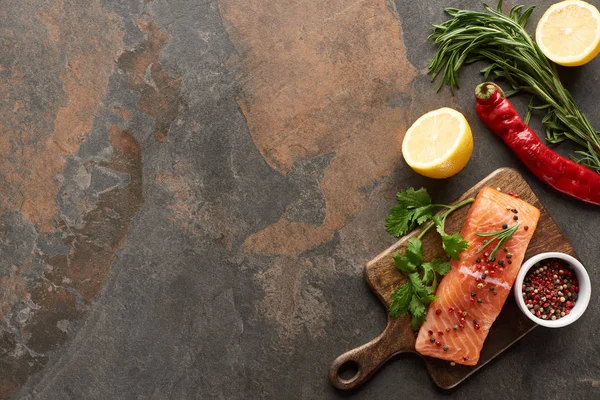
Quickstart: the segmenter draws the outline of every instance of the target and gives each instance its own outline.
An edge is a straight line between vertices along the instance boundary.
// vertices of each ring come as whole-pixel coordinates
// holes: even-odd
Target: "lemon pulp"
[[[578,0],[568,0],[553,5],[543,15],[536,28],[536,41],[544,54],[551,60],[558,64],[566,66],[580,66],[592,60],[600,51],[600,14],[594,6],[584,1]]]
[[[459,112],[450,108],[443,108],[427,113],[418,119],[407,131],[402,144],[402,153],[405,160],[412,169],[424,176],[440,179],[454,175],[464,168],[471,156],[473,147],[473,141],[470,127],[464,116]]]

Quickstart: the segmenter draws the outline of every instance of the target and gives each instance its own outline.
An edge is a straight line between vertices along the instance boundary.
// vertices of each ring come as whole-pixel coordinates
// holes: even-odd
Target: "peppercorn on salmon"
[[[431,303],[425,321],[421,327],[416,342],[416,349],[420,354],[438,358],[465,365],[476,365],[485,340],[493,323],[499,314],[509,294],[523,260],[525,252],[538,223],[540,213],[538,209],[522,200],[485,186],[479,193],[468,214],[460,234],[470,243],[468,249],[461,253],[459,261],[451,261],[452,270],[445,275],[436,292],[438,298]],[[497,253],[493,262],[492,253],[498,242],[494,236],[480,236],[476,233],[487,233],[508,230],[520,223],[518,227]],[[478,252],[485,242],[492,240],[482,251]]]

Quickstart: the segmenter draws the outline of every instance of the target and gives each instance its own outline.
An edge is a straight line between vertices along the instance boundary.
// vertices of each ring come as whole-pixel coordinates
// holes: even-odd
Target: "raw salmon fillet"
[[[465,365],[476,365],[485,340],[493,323],[499,314],[510,292],[519,270],[527,247],[536,228],[540,213],[538,209],[526,202],[485,186],[479,193],[468,214],[460,234],[469,242],[469,247],[460,256],[460,260],[451,262],[452,270],[444,276],[436,292],[438,298],[430,304],[425,321],[421,327],[416,342],[416,349],[420,354],[438,358]],[[497,254],[494,262],[489,261],[486,254],[490,255],[497,243],[496,239],[478,255],[477,250],[483,245],[483,241],[491,238],[477,236],[475,232],[493,232],[501,230],[503,223],[512,226],[521,221],[519,228]],[[512,254],[512,258],[506,258],[507,254]],[[480,326],[478,330],[474,321]],[[514,216],[518,216],[518,220],[514,220]],[[505,246],[509,252],[503,251]],[[433,337],[436,342],[429,341]]]

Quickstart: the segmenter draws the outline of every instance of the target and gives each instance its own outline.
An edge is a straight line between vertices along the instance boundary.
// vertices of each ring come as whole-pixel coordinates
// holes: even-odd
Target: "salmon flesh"
[[[471,208],[461,231],[462,236],[469,242],[469,247],[460,256],[460,260],[451,262],[452,270],[444,276],[436,292],[438,298],[431,303],[427,313],[426,320],[421,327],[416,342],[416,350],[422,355],[434,357],[465,365],[476,365],[480,357],[480,352],[491,327],[499,314],[510,292],[522,263],[527,247],[538,223],[540,212],[537,208],[522,200],[488,187],[484,187],[477,196]],[[479,236],[475,233],[493,232],[502,230],[504,225],[510,227],[518,223],[522,223],[515,233],[498,252],[494,262],[488,260],[498,241],[495,240],[482,251],[478,253],[485,241],[493,238]]]

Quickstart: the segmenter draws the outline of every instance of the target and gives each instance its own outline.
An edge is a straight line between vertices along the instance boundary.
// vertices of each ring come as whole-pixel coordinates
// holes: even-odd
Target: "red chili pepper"
[[[501,88],[494,83],[486,82],[477,86],[475,93],[477,103],[476,110],[479,116],[494,133],[502,138],[528,168],[540,179],[558,191],[589,203],[600,205],[600,174],[584,167],[569,159],[558,154],[545,145],[534,132],[520,117],[504,94]]]

